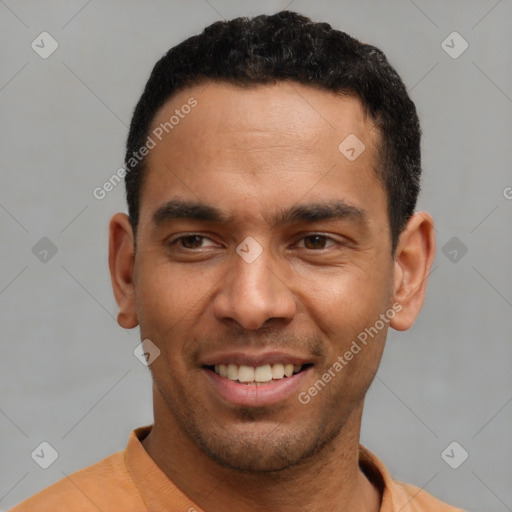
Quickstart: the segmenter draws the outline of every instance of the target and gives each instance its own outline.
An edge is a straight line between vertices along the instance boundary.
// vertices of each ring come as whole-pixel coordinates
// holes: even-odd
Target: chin
[[[197,432],[194,441],[207,456],[221,466],[238,471],[249,473],[275,473],[299,466],[304,463],[311,457],[319,453],[337,434],[313,429],[315,431],[289,432],[283,431],[282,425],[273,425],[264,429],[260,428],[241,428],[236,432],[229,432],[225,430],[213,433]]]

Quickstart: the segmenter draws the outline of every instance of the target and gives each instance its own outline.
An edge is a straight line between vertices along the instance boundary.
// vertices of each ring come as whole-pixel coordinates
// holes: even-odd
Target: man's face
[[[277,85],[243,88],[217,83],[185,89],[169,100],[155,118],[152,129],[165,122],[193,96],[198,104],[150,151],[142,193],[134,276],[137,317],[143,339],[150,339],[162,352],[150,367],[160,403],[170,421],[212,459],[230,467],[254,471],[278,470],[305,460],[335,438],[351,415],[360,408],[380,361],[387,329],[387,324],[338,371],[332,369],[334,363],[350,349],[353,340],[392,307],[393,271],[385,190],[376,176],[378,133],[355,97],[343,97],[305,86],[281,82]],[[339,145],[348,135],[355,135],[366,147],[354,161],[346,157],[358,153]],[[306,405],[304,395],[331,368],[331,378]],[[295,365],[295,375],[280,377],[287,365]],[[252,368],[256,368],[256,378],[267,382],[253,382]]]

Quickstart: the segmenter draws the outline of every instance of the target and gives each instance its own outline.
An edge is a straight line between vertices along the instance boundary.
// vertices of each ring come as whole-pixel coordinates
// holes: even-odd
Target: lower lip
[[[312,367],[309,367],[290,377],[286,377],[280,380],[272,381],[265,383],[245,384],[225,378],[208,369],[202,369],[206,378],[218,395],[230,403],[238,406],[253,407],[261,407],[271,405],[279,402],[298,392]]]

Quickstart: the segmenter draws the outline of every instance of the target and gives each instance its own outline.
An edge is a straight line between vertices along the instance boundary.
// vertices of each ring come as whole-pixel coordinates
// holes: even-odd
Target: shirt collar
[[[126,450],[124,455],[127,468],[133,479],[147,507],[150,512],[169,511],[169,503],[183,511],[193,510],[197,512],[202,512],[186,495],[182,493],[157,465],[145,450],[141,442],[151,431],[152,425],[136,428],[131,432]],[[381,505],[380,512],[392,512],[401,511],[405,512],[409,509],[408,504],[414,499],[393,481],[385,466],[372,452],[360,444],[359,451],[359,466],[369,480],[378,490],[381,496]]]

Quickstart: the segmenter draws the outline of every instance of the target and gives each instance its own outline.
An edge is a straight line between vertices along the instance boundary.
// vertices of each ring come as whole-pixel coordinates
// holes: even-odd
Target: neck
[[[319,453],[296,465],[281,471],[262,473],[241,472],[221,466],[199,449],[186,433],[181,430],[166,407],[155,407],[155,425],[142,444],[148,453],[172,482],[206,512],[226,512],[234,510],[241,512],[279,511],[284,512],[329,510],[333,511],[350,510],[354,512],[377,512],[380,508],[380,497],[378,492],[361,471],[358,464],[359,443],[362,409],[363,403],[351,413],[339,435]]]

